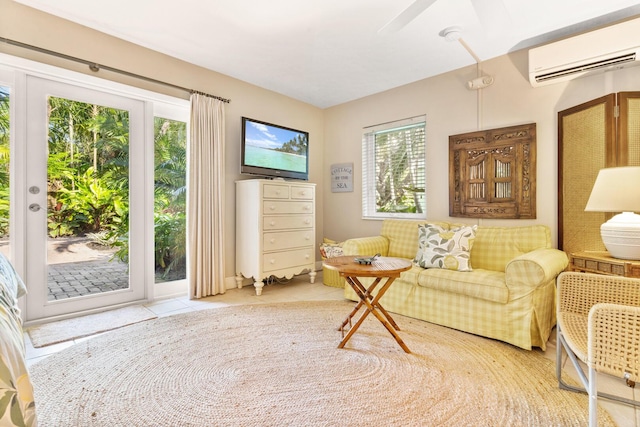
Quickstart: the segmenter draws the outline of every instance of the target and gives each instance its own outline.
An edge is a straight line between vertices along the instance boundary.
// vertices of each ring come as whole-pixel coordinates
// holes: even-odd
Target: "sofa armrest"
[[[389,240],[382,236],[371,237],[355,238],[346,240],[343,244],[343,250],[345,255],[353,255],[372,256],[379,253],[382,257],[388,255],[389,244]]]
[[[505,270],[505,276],[506,284],[510,292],[510,299],[515,299],[527,294],[536,288],[543,285],[556,278],[568,265],[568,257],[564,252],[556,249],[546,248],[541,248],[519,256],[507,263]]]

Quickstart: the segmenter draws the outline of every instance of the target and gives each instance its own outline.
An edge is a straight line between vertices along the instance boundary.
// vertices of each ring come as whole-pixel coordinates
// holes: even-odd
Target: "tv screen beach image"
[[[244,163],[247,165],[307,173],[307,166],[308,134],[296,131],[247,120],[245,124],[245,148]]]

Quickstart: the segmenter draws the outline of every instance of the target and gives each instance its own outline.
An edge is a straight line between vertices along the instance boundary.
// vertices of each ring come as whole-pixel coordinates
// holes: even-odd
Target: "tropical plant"
[[[75,189],[61,188],[56,192],[56,206],[51,210],[49,226],[50,233],[53,237],[71,234],[81,234],[89,232],[97,232],[106,229],[124,235],[128,230],[128,202],[127,189],[117,188],[109,178],[109,174],[103,175],[102,179],[95,178],[93,167],[89,167],[83,175],[73,180]]]
[[[376,208],[378,212],[422,213],[423,209],[419,196],[424,193],[424,183],[418,182],[419,178],[424,176],[424,171],[418,170],[422,167],[414,159],[424,159],[424,127],[411,127],[398,130],[376,134],[375,139],[376,148],[375,152],[376,172]]]
[[[186,221],[186,216],[184,212],[178,212],[171,214],[156,213],[154,216],[155,240],[155,253],[156,267],[162,270],[162,278],[165,279],[172,273],[184,279],[186,255],[186,227],[184,226]]]
[[[129,216],[129,117],[128,111],[51,96],[48,105],[48,229],[51,236],[89,235],[116,249],[115,257],[128,262],[129,256],[128,230]],[[159,118],[155,118],[155,238],[156,268],[164,277],[184,277],[186,273],[186,171],[187,167],[186,148],[186,123]],[[9,203],[9,88],[0,87],[0,235],[8,233]]]
[[[8,88],[0,86],[0,237],[8,235],[9,230],[9,211],[10,207],[9,198],[10,170],[10,130],[9,126],[10,122],[10,96]]]
[[[187,166],[186,143],[186,123],[156,117],[155,122],[155,202],[154,213],[155,235],[155,251],[156,269],[162,271],[162,278],[167,279],[170,273],[173,279],[186,278],[186,178]]]
[[[186,172],[187,166],[186,143],[186,123],[156,117],[154,123],[155,169],[154,214],[155,254],[155,264],[156,270],[161,276],[155,280],[176,279],[182,279],[186,277]],[[124,261],[128,260],[128,241],[125,237],[107,233],[107,237],[117,249],[115,256]]]

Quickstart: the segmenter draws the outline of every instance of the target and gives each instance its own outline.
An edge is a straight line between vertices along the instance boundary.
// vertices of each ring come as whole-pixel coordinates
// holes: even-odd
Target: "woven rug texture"
[[[28,326],[27,331],[34,347],[37,348],[71,340],[119,328],[128,325],[156,318],[157,316],[150,310],[142,306],[136,305],[75,318],[67,319],[29,327]]]
[[[40,361],[31,367],[39,426],[363,426],[367,425],[406,426],[585,426],[588,420],[587,395],[558,390],[554,363],[536,351],[527,351],[505,344],[398,315],[393,315],[401,329],[400,335],[413,353],[406,355],[384,327],[371,314],[343,349],[336,348],[342,336],[336,328],[354,305],[343,301],[320,301],[226,307],[181,314],[132,325],[89,339]],[[606,411],[599,409],[599,426],[614,426]]]

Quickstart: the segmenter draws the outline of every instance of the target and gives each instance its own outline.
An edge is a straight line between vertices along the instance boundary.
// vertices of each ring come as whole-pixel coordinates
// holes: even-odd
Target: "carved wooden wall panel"
[[[492,218],[536,218],[536,123],[474,132],[449,136],[449,215],[453,217]]]

